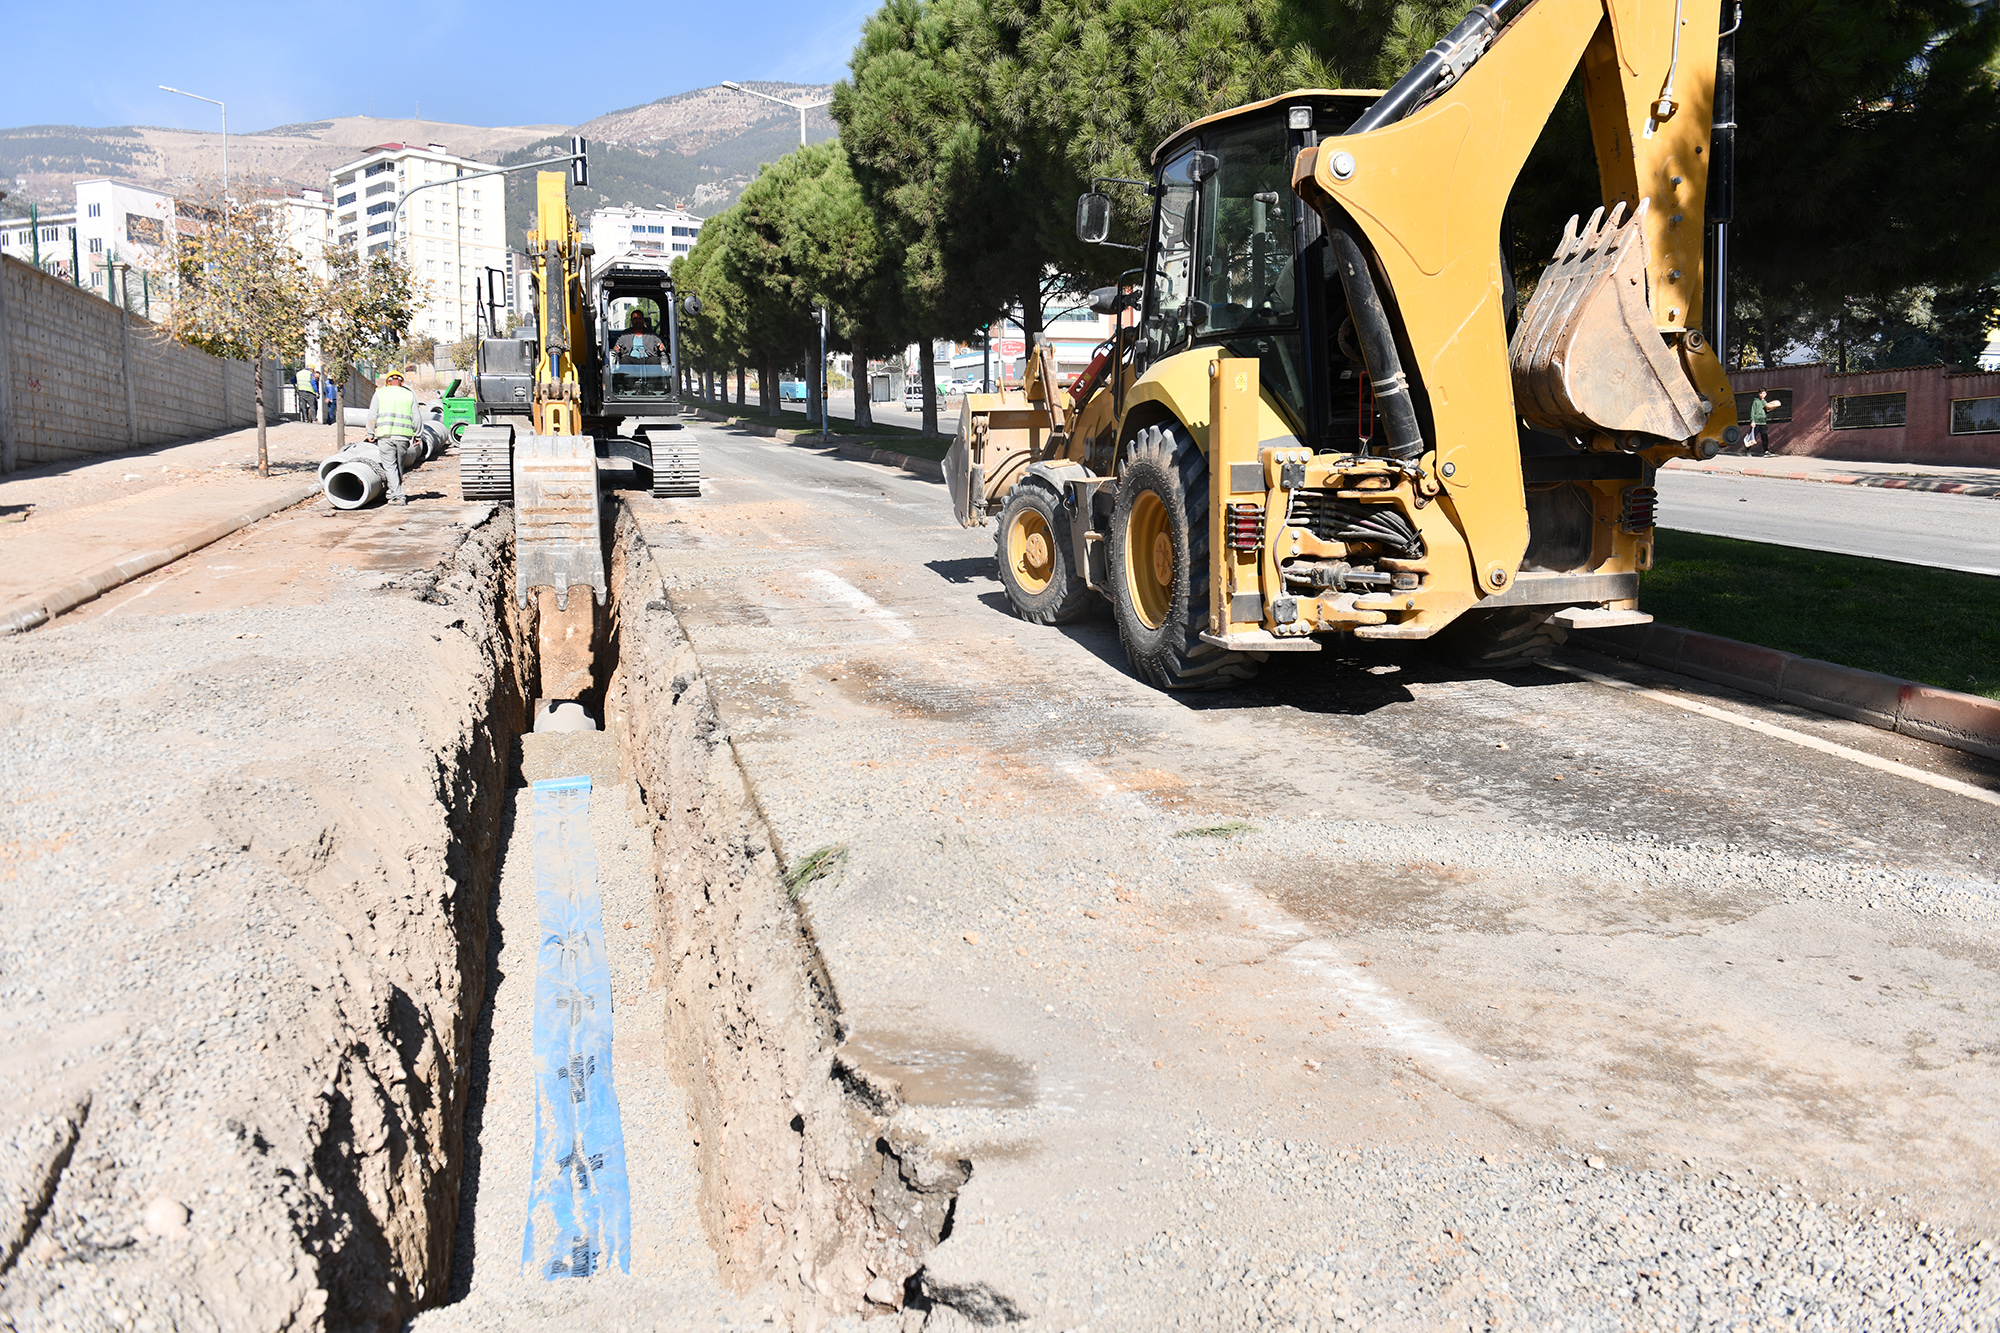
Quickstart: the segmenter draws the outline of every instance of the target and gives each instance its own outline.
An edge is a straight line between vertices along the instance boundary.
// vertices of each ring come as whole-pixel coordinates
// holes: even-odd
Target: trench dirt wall
[[[659,905],[654,924],[655,984],[669,991],[664,1039],[686,1089],[701,1168],[701,1211],[728,1278],[738,1288],[769,1282],[780,1292],[792,1327],[811,1330],[833,1315],[904,1310],[908,1320],[928,1309],[921,1282],[922,1257],[949,1230],[956,1193],[973,1169],[969,1161],[936,1158],[890,1130],[893,1097],[838,1061],[840,1008],[812,941],[809,919],[787,890],[783,874],[810,850],[778,846],[740,766],[637,523],[622,510],[613,544],[615,666],[607,686],[606,724],[621,733],[627,764],[652,822]]]
[[[343,575],[322,602],[59,624],[0,646],[9,747],[0,757],[17,841],[0,858],[17,909],[0,929],[0,985],[11,1013],[51,1034],[39,1050],[15,1041],[0,1075],[0,1195],[14,1199],[0,1256],[0,1328],[128,1328],[138,1316],[182,1329],[393,1329],[444,1295],[456,1213],[473,1030],[483,993],[492,878],[512,744],[524,714],[510,598],[511,523],[471,510],[436,518],[442,563],[415,576]]]

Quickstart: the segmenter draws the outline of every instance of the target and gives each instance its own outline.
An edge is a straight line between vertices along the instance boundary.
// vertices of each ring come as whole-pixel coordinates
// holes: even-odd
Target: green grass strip
[[[1642,576],[1640,607],[1662,622],[1856,668],[2000,699],[2000,578],[1860,557],[1661,529],[1656,536],[1654,568]]]
[[[1228,838],[1261,831],[1256,826],[1239,819],[1231,819],[1218,824],[1187,829],[1176,832],[1173,836],[1180,838],[1204,837],[1209,838]]]
[[[795,899],[819,880],[835,875],[845,867],[850,852],[846,843],[822,846],[798,862],[784,875],[783,880],[789,897]]]

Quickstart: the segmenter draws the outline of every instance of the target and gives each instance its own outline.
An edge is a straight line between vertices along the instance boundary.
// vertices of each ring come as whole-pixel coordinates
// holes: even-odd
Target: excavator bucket
[[[1517,410],[1531,422],[1561,433],[1609,432],[1622,440],[1635,434],[1675,442],[1698,434],[1707,418],[1700,398],[1657,329],[1647,296],[1647,248],[1642,224],[1649,200],[1623,221],[1624,203],[1615,205],[1607,219],[1601,207],[1581,227],[1574,216],[1518,324],[1509,352]]]
[[[545,587],[555,590],[559,607],[567,609],[571,588],[590,587],[601,605],[609,594],[603,552],[594,443],[592,437],[577,435],[525,435],[514,438],[513,477],[516,533],[516,589],[518,602],[525,608],[534,589]]]

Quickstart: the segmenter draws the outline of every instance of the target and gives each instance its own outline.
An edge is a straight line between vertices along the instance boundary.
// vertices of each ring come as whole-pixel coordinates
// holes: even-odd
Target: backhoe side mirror
[[[1112,207],[1108,196],[1094,192],[1087,192],[1078,199],[1076,219],[1076,234],[1078,239],[1087,244],[1102,244],[1107,240],[1111,223]]]
[[[685,314],[692,316],[698,316],[702,310],[702,304],[698,296],[694,294],[689,294],[682,300],[682,308]]]
[[[1111,316],[1116,314],[1124,307],[1119,290],[1116,286],[1106,286],[1092,290],[1089,299],[1089,308],[1096,314],[1103,316]]]

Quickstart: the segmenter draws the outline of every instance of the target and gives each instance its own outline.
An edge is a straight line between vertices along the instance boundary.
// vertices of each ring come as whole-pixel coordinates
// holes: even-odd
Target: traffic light
[[[581,136],[572,135],[572,149],[573,159],[571,164],[573,184],[579,187],[587,187],[589,183],[587,156],[587,140]]]

